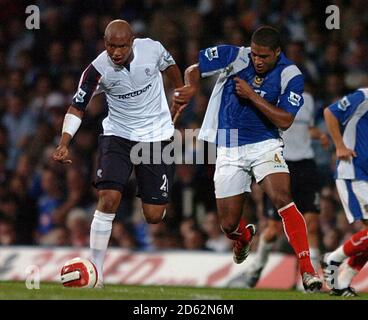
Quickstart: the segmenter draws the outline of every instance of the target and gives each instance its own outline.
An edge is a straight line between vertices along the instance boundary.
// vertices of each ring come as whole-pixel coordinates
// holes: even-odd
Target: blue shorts
[[[336,184],[340,199],[344,208],[347,219],[349,223],[353,223],[355,221],[364,220],[368,220],[368,181],[360,180],[351,180],[337,179]]]

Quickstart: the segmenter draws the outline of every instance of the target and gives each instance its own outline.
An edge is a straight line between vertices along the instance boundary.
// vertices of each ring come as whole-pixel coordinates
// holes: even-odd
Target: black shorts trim
[[[169,203],[170,202],[169,198],[168,200],[159,199],[155,200],[151,198],[147,197],[148,198],[142,198],[140,194],[137,194],[137,197],[141,198],[142,202],[142,203],[146,204],[159,205],[165,205]]]
[[[124,187],[122,184],[116,182],[110,181],[112,182],[105,181],[101,181],[103,182],[93,183],[92,183],[95,188],[99,190],[115,190],[120,192],[123,193]]]

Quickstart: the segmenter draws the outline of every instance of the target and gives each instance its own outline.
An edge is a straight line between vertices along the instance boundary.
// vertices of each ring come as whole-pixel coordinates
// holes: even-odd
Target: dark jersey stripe
[[[88,104],[91,99],[101,77],[101,75],[95,68],[91,63],[85,70],[82,74],[77,93],[73,96],[72,106],[80,110],[85,110]]]

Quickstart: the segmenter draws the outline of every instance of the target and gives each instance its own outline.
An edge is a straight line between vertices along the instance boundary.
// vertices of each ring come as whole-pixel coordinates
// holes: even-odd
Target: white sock
[[[99,281],[103,281],[103,266],[104,260],[108,245],[111,233],[112,227],[112,223],[115,217],[115,214],[109,213],[104,213],[100,211],[96,210],[94,216],[91,226],[90,237],[90,243],[91,261],[95,264],[98,274]]]
[[[270,242],[266,242],[263,236],[264,235],[261,235],[256,253],[251,265],[250,269],[253,271],[258,270],[262,268],[263,269],[267,262],[268,258],[273,246],[275,243],[274,241]]]
[[[327,256],[327,262],[333,261],[340,262],[341,262],[347,258],[343,250],[343,246],[341,246],[337,248],[337,249]]]
[[[319,263],[320,253],[319,249],[314,247],[313,249],[311,246],[310,251],[310,257],[312,265],[313,266],[315,271],[318,272],[319,267],[320,265]]]
[[[344,289],[350,286],[351,282],[352,282],[353,278],[357,273],[358,275],[358,271],[352,268],[348,263],[344,263],[338,276],[338,280],[337,283],[338,289]]]

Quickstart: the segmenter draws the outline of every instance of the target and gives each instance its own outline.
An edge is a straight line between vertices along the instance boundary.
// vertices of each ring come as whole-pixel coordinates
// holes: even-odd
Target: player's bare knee
[[[162,215],[152,215],[152,214],[150,215],[144,214],[146,222],[149,224],[157,224],[161,222],[162,220]]]
[[[229,234],[235,231],[238,227],[239,223],[227,222],[222,222],[220,225],[221,229],[225,234]]]
[[[154,208],[147,209],[149,208],[144,208],[143,211],[144,216],[147,223],[152,224],[156,224],[161,222],[165,216],[166,214],[166,208]]]
[[[285,207],[293,201],[289,193],[287,192],[280,192],[272,196],[271,200],[274,206],[278,209]]]
[[[119,205],[120,199],[121,197],[119,193],[112,192],[109,190],[103,190],[99,191],[99,196],[98,209],[103,212],[116,212]]]

